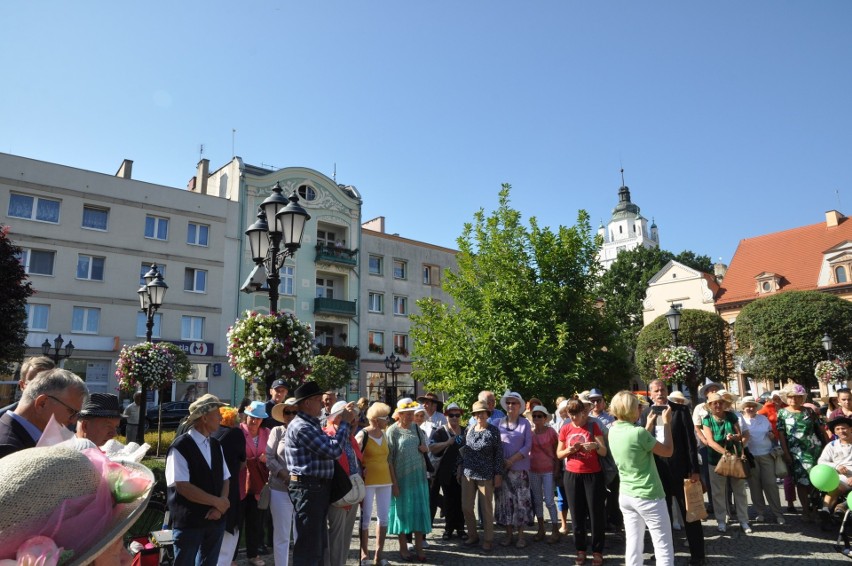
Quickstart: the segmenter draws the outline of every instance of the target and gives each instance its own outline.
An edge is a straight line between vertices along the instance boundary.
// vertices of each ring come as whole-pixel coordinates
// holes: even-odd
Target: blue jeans
[[[326,518],[330,504],[330,480],[302,479],[298,481],[290,481],[289,492],[293,507],[293,525],[295,536],[295,541],[293,551],[293,566],[315,566],[322,563],[324,550],[328,544],[328,526]]]
[[[216,566],[225,529],[225,521],[221,520],[212,525],[202,528],[173,529],[175,562],[173,566]]]

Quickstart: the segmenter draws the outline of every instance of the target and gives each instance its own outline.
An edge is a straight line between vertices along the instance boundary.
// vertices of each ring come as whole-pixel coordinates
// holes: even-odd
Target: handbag
[[[258,509],[265,510],[269,508],[270,499],[271,493],[271,489],[268,483],[263,486],[260,492],[257,505]]]
[[[749,476],[745,467],[747,463],[744,456],[741,456],[735,453],[731,453],[726,451],[725,454],[721,455],[720,459],[714,470],[717,474],[721,476],[739,479],[745,479]]]
[[[688,479],[684,480],[685,515],[685,521],[688,523],[706,519],[708,514],[704,504],[703,490],[701,482],[693,482]]]
[[[775,478],[782,479],[789,475],[789,471],[783,456],[783,449],[781,446],[777,446],[772,449],[771,453],[773,457],[775,468]]]
[[[334,472],[331,482],[330,497],[330,501],[334,502],[337,501],[346,495],[352,489],[352,484],[349,476],[336,459],[334,462]]]

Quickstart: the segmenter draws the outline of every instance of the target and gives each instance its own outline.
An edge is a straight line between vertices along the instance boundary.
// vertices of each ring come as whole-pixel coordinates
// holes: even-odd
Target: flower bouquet
[[[119,389],[129,392],[136,391],[141,385],[150,390],[159,390],[175,381],[186,381],[190,373],[191,366],[186,355],[180,347],[169,342],[161,342],[155,343],[146,342],[130,346],[125,345],[120,352],[115,375],[118,379]]]
[[[845,364],[841,362],[837,361],[824,360],[817,363],[814,372],[815,377],[823,383],[827,384],[832,382],[841,384],[845,382],[848,376],[848,372]]]
[[[689,346],[677,346],[662,349],[657,357],[655,361],[656,372],[659,378],[667,383],[680,382],[684,382],[691,378],[695,378],[700,373],[702,365],[701,358],[695,349]]]
[[[303,323],[290,313],[281,313],[263,314],[247,310],[243,318],[237,320],[229,329],[227,334],[228,346],[228,358],[231,368],[247,382],[255,378],[264,378],[271,374],[287,379],[297,385],[302,383],[311,370],[311,363],[313,356],[313,335],[310,325]]]

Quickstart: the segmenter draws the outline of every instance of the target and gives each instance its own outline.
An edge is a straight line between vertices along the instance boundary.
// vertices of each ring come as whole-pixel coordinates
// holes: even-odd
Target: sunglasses
[[[506,404],[508,406],[516,405],[520,405],[520,403],[516,401],[506,401],[505,405]]]
[[[380,420],[387,421],[389,417],[387,416],[381,416],[379,417],[374,417],[378,420]]]
[[[284,411],[284,415],[291,416],[293,416],[298,414],[298,411]]]
[[[546,415],[538,413],[536,413],[532,415],[534,419],[539,418],[546,418]]]
[[[447,417],[450,418],[460,418],[462,414],[458,413],[453,413],[455,414],[448,414]]]

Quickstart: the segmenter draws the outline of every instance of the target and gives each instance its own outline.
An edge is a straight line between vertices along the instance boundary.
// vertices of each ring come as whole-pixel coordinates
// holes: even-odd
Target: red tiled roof
[[[721,306],[750,301],[758,298],[756,277],[762,273],[773,273],[781,279],[781,291],[796,290],[816,290],[824,252],[839,244],[852,239],[852,222],[849,218],[841,217],[837,226],[829,227],[824,222],[741,240],[724,277],[716,306]],[[848,286],[847,282],[837,286]]]

